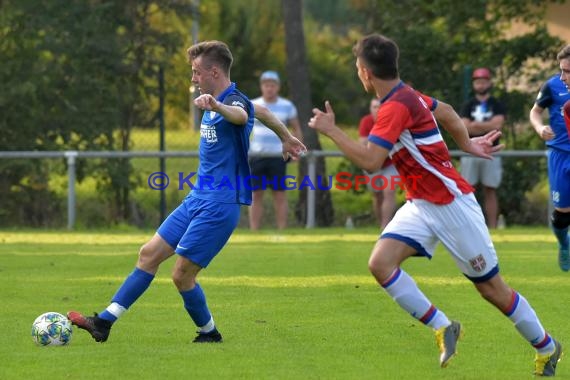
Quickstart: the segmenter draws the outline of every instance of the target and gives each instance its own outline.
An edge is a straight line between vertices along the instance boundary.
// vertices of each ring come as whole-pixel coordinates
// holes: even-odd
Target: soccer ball
[[[37,317],[33,323],[31,333],[33,339],[35,343],[41,346],[59,346],[68,344],[70,342],[72,335],[72,323],[63,315],[56,312],[48,312]]]

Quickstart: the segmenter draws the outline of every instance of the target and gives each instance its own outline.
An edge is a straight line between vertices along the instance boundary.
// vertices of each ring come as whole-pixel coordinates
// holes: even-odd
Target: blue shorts
[[[189,195],[167,218],[158,229],[157,233],[180,255],[203,268],[207,267],[210,262],[221,250],[238,224],[240,216],[240,205],[223,203],[195,198]]]
[[[565,208],[570,207],[570,153],[556,149],[549,149],[548,154],[548,174],[549,178],[551,199],[555,208]]]

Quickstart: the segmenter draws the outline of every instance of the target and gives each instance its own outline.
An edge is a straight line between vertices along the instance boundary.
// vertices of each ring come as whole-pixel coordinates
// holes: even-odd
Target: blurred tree
[[[167,12],[190,15],[190,6],[184,1],[134,1],[30,0],[12,1],[8,0],[1,3],[0,34],[0,49],[4,63],[0,68],[0,78],[5,90],[0,93],[0,150],[115,150],[128,150],[130,146],[130,134],[133,126],[148,126],[154,121],[153,98],[157,92],[156,73],[160,64],[168,68],[169,57],[181,44],[180,35],[155,28],[152,20],[158,13]],[[44,164],[38,161],[26,162],[2,162],[0,169],[0,195],[8,204],[19,205],[18,199],[45,194],[47,204],[52,196],[47,185],[48,175]],[[136,179],[127,160],[109,160],[94,166],[89,165],[89,171],[98,176],[100,193],[112,200],[115,221],[129,220],[129,193]],[[81,180],[88,167],[86,163],[80,162],[79,179]],[[8,216],[11,212],[4,209],[4,215]],[[38,209],[36,214],[42,214],[44,210]]]
[[[285,47],[283,25],[280,4],[279,0],[254,1],[244,0],[219,1],[215,0],[203,0],[201,4],[202,18],[209,21],[201,25],[200,39],[217,39],[226,42],[230,48],[234,57],[234,63],[231,74],[231,79],[236,82],[241,89],[252,98],[260,94],[259,83],[259,77],[263,71],[271,69],[284,74],[285,62]],[[282,74],[283,85],[282,92],[286,94],[288,90],[288,78]]]
[[[454,105],[458,106],[464,101],[461,87],[463,73],[465,65],[490,67],[499,74],[499,78],[508,78],[520,74],[528,60],[534,58],[547,58],[549,62],[561,45],[561,41],[547,34],[544,22],[544,15],[547,3],[555,1],[513,0],[476,0],[468,3],[449,0],[436,0],[429,2],[414,0],[399,2],[380,0],[351,0],[353,7],[364,17],[365,33],[379,32],[393,38],[399,45],[401,50],[400,69],[403,78],[417,88]],[[529,24],[528,30],[515,36],[507,32],[514,22],[523,20]],[[507,85],[504,81],[499,85]]]
[[[299,116],[304,142],[309,150],[321,150],[321,146],[317,132],[307,126],[312,113],[311,91],[308,62],[306,57],[305,38],[303,27],[302,6],[302,0],[282,0],[283,14],[284,18],[287,56],[287,68],[291,89],[291,97],[298,109]],[[329,191],[317,188],[316,193],[316,224],[320,226],[328,226],[332,224],[334,212]],[[301,190],[296,209],[296,213],[301,222],[306,222],[307,196],[307,187]],[[317,162],[316,175],[327,179],[324,158],[318,157]],[[299,178],[304,178],[308,173],[306,165],[299,165]]]

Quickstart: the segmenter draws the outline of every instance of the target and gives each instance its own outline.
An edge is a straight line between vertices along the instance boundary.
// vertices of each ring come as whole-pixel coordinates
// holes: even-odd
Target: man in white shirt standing
[[[251,169],[252,179],[253,199],[249,214],[250,229],[255,230],[260,229],[263,213],[263,197],[266,189],[270,188],[272,190],[277,229],[286,229],[288,216],[288,204],[285,189],[286,162],[282,160],[282,143],[278,136],[256,119],[253,130],[249,153],[275,154],[275,157],[258,157],[250,154],[249,162]],[[292,129],[295,137],[301,139],[301,128],[298,120],[296,107],[292,102],[279,96],[280,80],[278,73],[274,71],[265,71],[260,78],[260,87],[262,96],[252,100],[253,103],[262,105],[269,109],[279,120]]]

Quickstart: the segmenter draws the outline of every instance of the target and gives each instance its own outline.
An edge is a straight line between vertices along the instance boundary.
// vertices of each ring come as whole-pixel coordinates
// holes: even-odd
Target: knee
[[[184,290],[188,290],[194,288],[195,284],[195,277],[190,274],[190,272],[179,266],[175,266],[172,273],[172,280],[177,289],[181,291]]]
[[[139,250],[138,265],[139,267],[150,272],[157,270],[159,265],[160,265],[161,261],[154,249],[153,249],[149,243],[145,243]]]
[[[391,274],[394,270],[395,266],[384,259],[383,255],[379,254],[375,255],[372,255],[369,260],[368,264],[368,268],[371,273],[381,285]]]

